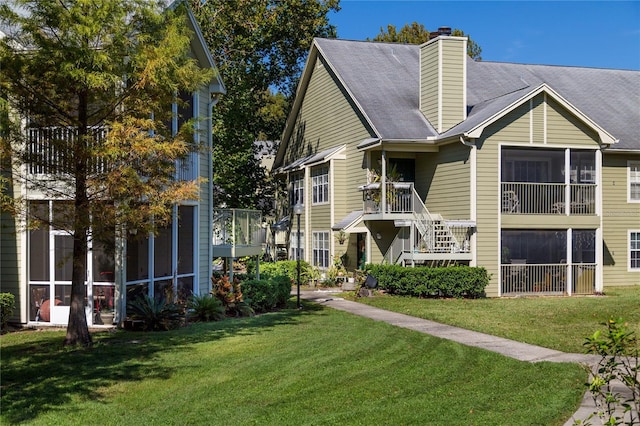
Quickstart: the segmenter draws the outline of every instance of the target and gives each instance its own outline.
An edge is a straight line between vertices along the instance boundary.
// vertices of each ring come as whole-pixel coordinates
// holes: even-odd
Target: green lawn
[[[385,309],[485,333],[491,334],[567,352],[582,353],[584,338],[605,327],[601,326],[610,316],[624,318],[635,332],[640,337],[640,286],[628,287],[607,288],[605,296],[501,298],[466,300],[468,299],[422,299],[403,297],[380,296],[369,298],[350,299]]]
[[[377,425],[381,424],[560,425],[570,417],[581,399],[586,374],[577,365],[544,363],[536,364],[523,363],[491,353],[315,305],[306,305],[303,311],[292,309],[251,318],[196,325],[165,333],[118,332],[97,334],[92,349],[62,349],[63,331],[26,331],[2,336],[1,416],[3,424],[99,425]]]

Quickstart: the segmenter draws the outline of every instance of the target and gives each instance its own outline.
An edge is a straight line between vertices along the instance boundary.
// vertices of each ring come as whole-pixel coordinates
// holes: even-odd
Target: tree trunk
[[[63,345],[76,345],[87,346],[91,345],[92,341],[88,328],[85,307],[85,280],[87,276],[86,262],[88,249],[87,244],[87,239],[89,232],[90,215],[87,183],[89,148],[89,136],[87,119],[88,97],[86,92],[80,92],[78,99],[78,116],[79,122],[77,139],[74,144],[73,151],[75,186],[73,240],[73,259],[71,301],[66,337]]]

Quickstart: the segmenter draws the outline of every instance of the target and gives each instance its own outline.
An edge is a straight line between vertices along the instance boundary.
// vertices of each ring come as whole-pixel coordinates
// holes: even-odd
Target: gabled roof
[[[316,55],[321,55],[368,122],[379,140],[429,141],[433,142],[471,133],[476,137],[486,125],[541,92],[545,92],[598,132],[603,143],[618,142],[611,145],[610,149],[623,150],[640,150],[640,71],[505,63],[467,61],[467,92],[468,116],[465,121],[439,135],[419,110],[419,45],[413,45],[327,39],[315,39],[311,51],[309,62],[315,61]],[[304,94],[305,69],[297,97]],[[293,124],[288,123],[284,141]],[[296,114],[296,103],[292,111]]]

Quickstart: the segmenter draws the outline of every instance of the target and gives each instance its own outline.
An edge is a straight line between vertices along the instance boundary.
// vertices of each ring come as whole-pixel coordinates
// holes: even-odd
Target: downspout
[[[460,142],[465,146],[470,148],[470,211],[471,219],[476,225],[477,230],[477,184],[476,180],[477,176],[477,160],[476,162],[477,148],[476,143],[464,135],[460,135]],[[472,232],[470,238],[470,249],[472,254],[472,258],[470,262],[470,266],[477,266],[476,249],[476,240],[477,232]]]
[[[210,92],[210,100],[207,106],[207,111],[208,115],[207,120],[208,130],[207,128],[208,160],[208,193],[209,197],[208,210],[208,229],[209,247],[208,276],[207,293],[209,293],[212,289],[211,279],[213,271],[213,208],[214,204],[213,189],[213,130],[212,115],[213,107],[218,103],[220,94],[216,92]]]

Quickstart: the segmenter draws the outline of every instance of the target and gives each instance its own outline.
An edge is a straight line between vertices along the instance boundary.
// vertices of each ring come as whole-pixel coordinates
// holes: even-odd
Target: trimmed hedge
[[[267,279],[254,280],[246,280],[241,283],[241,287],[244,299],[256,312],[267,312],[275,309],[279,307],[284,307],[289,299],[291,294],[291,281],[287,275],[279,275],[277,276],[272,276]]]
[[[485,289],[489,282],[490,277],[485,268],[464,266],[444,267],[419,267],[411,268],[398,265],[366,265],[367,272],[378,280],[378,287],[391,294],[397,295],[419,297],[433,297],[476,298],[485,296]]]

